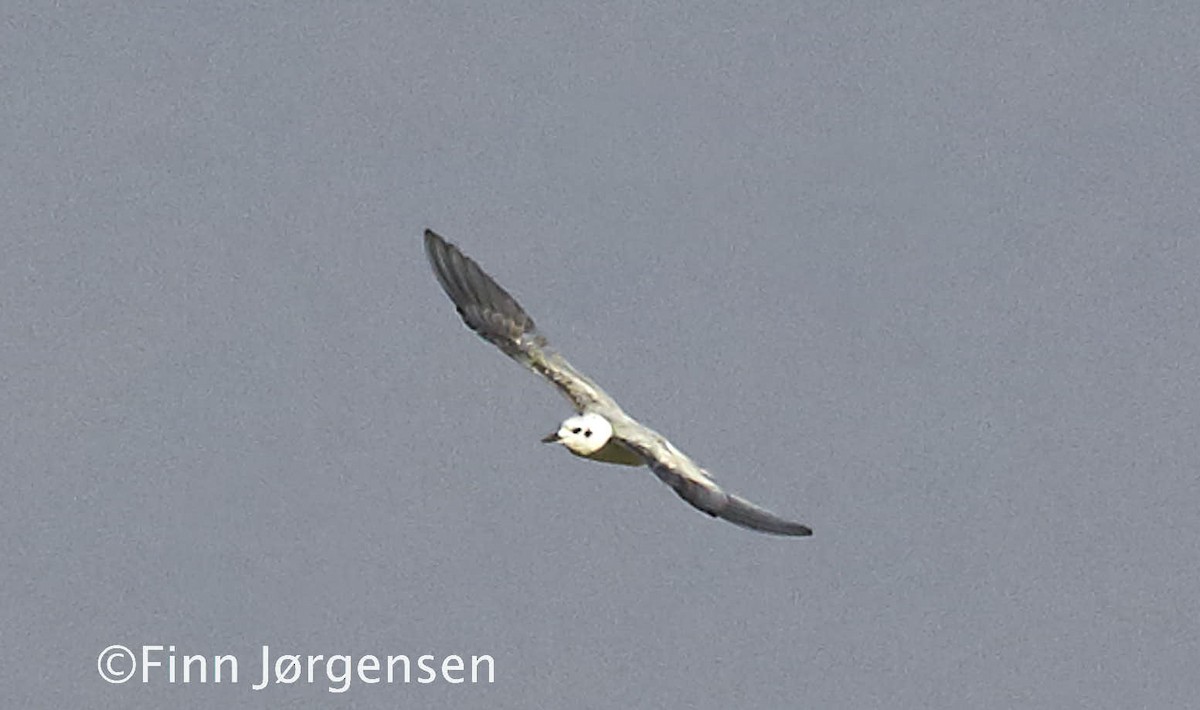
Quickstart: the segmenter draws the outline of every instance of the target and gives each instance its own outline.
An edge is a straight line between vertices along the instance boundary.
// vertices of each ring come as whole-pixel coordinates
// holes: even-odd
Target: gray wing
[[[426,229],[424,236],[425,249],[437,280],[453,302],[464,323],[479,335],[496,346],[508,356],[544,377],[556,386],[578,412],[586,410],[616,413],[621,411],[614,400],[588,378],[579,372],[564,358],[550,348],[545,337],[538,332],[533,320],[514,299],[472,260],[433,231]]]
[[[711,479],[705,471],[658,433],[642,425],[626,415],[613,424],[615,436],[627,447],[642,457],[658,478],[669,486],[684,500],[701,511],[743,527],[773,534],[795,536],[809,536],[813,532],[808,526],[787,520],[736,495],[726,492]]]

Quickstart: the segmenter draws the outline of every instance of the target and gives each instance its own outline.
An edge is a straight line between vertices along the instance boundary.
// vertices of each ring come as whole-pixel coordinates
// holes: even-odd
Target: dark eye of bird
[[[575,434],[576,434],[580,433],[581,429],[577,427],[578,428],[574,428],[570,431]]]
[[[592,431],[589,429],[584,432],[584,436],[586,437],[590,437],[592,435]]]

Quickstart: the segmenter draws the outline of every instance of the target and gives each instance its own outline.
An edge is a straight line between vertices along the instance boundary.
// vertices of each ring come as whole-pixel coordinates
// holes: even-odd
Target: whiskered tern
[[[780,517],[719,487],[704,469],[670,443],[666,438],[628,416],[608,394],[551,348],[530,317],[515,299],[468,257],[433,231],[425,230],[425,249],[439,283],[453,302],[466,325],[510,357],[553,383],[573,406],[578,415],[564,420],[558,430],[541,440],[546,443],[561,443],[574,455],[599,461],[634,466],[646,465],[682,498],[700,511],[743,527],[777,535],[806,536],[813,534],[809,527]]]

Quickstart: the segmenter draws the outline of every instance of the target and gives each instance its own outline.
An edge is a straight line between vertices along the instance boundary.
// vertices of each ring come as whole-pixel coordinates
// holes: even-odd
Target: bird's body
[[[645,465],[645,461],[636,454],[627,449],[616,440],[610,440],[600,449],[590,454],[582,454],[572,451],[576,455],[596,461],[615,464],[640,467]]]
[[[579,413],[563,422],[558,431],[542,440],[547,443],[561,443],[573,454],[596,461],[633,466],[646,465],[684,500],[706,513],[744,527],[778,535],[807,536],[813,532],[807,526],[784,519],[718,487],[706,471],[662,436],[624,413],[615,400],[552,349],[531,318],[509,294],[468,257],[431,230],[425,230],[425,248],[438,281],[454,303],[465,324],[509,356],[553,383]]]

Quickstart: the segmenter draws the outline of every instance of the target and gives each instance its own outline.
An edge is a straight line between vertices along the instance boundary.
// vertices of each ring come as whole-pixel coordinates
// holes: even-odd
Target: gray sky
[[[420,8],[337,3],[190,4],[8,2],[0,13],[4,169],[0,173],[0,379],[4,484],[0,688],[18,707],[203,707],[1188,708],[1200,694],[1200,464],[1196,404],[1200,399],[1200,13],[1191,2],[1106,10],[1093,3],[733,3],[435,4]],[[554,391],[465,330],[428,270],[419,236],[428,225],[458,244],[522,301],[557,347],[638,417],[669,436],[730,489],[815,527],[811,540],[758,535],[695,513],[644,470],[599,466],[537,443],[570,412]],[[327,679],[253,691],[262,644],[281,654],[492,654],[495,684],[363,684],[333,696]],[[175,644],[179,653],[238,656],[240,684],[104,683],[96,657],[108,645]]]

